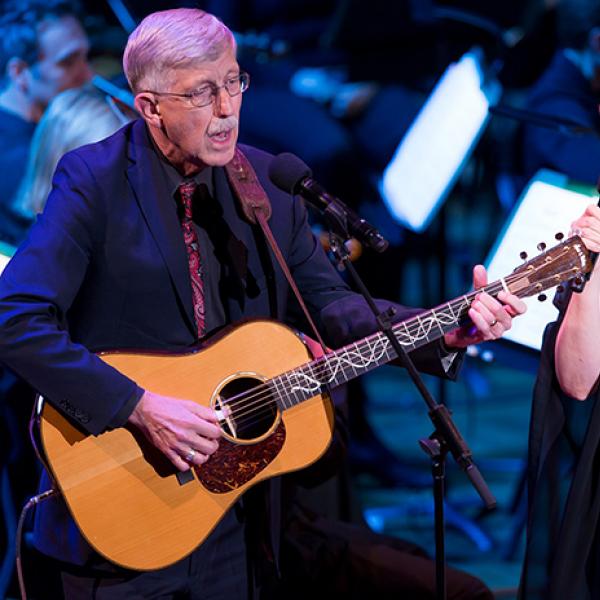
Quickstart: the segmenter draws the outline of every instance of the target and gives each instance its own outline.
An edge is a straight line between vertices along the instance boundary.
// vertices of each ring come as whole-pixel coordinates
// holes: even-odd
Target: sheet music
[[[499,98],[501,91],[500,83],[491,78],[484,82],[482,60],[476,52],[468,52],[457,62],[448,67],[397,148],[394,156],[384,171],[379,187],[383,200],[395,219],[410,229],[419,232],[425,229],[445,199],[477,141],[489,117],[488,106]]]
[[[525,251],[530,259],[541,252],[537,248],[538,243],[545,242],[548,249],[556,244],[555,234],[560,232],[568,236],[571,222],[581,215],[588,205],[597,203],[597,192],[591,187],[570,183],[566,176],[550,171],[542,170],[533,178],[515,207],[486,262],[490,282],[511,273],[521,263],[520,252]],[[525,299],[528,309],[525,315],[514,320],[512,328],[503,337],[511,341],[539,350],[541,346],[543,332],[546,324],[556,319],[558,313],[552,302],[556,288],[552,288],[544,292],[548,300],[541,302],[535,297]]]

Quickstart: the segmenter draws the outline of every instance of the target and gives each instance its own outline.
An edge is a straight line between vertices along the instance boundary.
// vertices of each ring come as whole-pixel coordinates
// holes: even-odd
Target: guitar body
[[[82,534],[97,551],[111,561],[128,568],[146,570],[164,567],[191,553],[208,535],[230,507],[247,488],[262,480],[305,467],[319,458],[332,440],[333,410],[329,397],[318,395],[281,413],[263,384],[245,406],[235,406],[240,417],[235,436],[228,430],[217,451],[201,468],[195,467],[186,482],[166,458],[133,429],[120,428],[95,436],[84,433],[49,404],[44,404],[40,418],[40,438],[48,465]],[[148,390],[161,394],[190,400],[219,409],[218,396],[230,396],[305,363],[310,357],[305,345],[297,334],[285,326],[272,321],[251,321],[229,331],[199,352],[180,355],[159,355],[124,353],[102,354],[101,358]]]

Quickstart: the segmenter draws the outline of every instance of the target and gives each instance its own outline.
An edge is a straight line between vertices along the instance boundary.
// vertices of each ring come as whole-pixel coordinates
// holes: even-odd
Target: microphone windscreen
[[[312,172],[308,166],[299,158],[291,153],[282,153],[273,158],[269,166],[269,177],[274,184],[283,191],[293,194],[297,192],[296,188],[299,183],[307,177],[312,177]]]

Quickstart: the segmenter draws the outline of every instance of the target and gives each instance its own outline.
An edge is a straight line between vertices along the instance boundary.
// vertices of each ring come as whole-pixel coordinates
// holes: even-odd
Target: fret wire
[[[317,382],[318,382],[320,388],[321,386],[321,381],[315,374],[315,372],[313,368],[313,362],[308,363],[308,369],[313,380]]]
[[[278,398],[277,403],[281,410],[285,410],[287,408],[285,402],[285,397],[282,380],[280,376],[271,379],[273,383],[274,388]]]
[[[424,328],[423,323],[419,314],[414,317],[418,324],[417,329],[417,335],[423,335],[424,333]]]
[[[448,315],[444,311],[440,310],[439,315],[437,312],[433,311],[431,313],[435,315],[435,319],[441,334],[442,335],[444,335],[445,331],[443,325],[442,327],[441,319],[442,317],[446,317]]]
[[[333,380],[329,382],[337,385],[347,382],[351,378],[348,372],[351,367],[352,369],[352,363],[349,358],[349,353],[344,351],[340,356],[335,369],[330,366],[329,368],[330,372],[330,378],[333,378]],[[351,364],[348,367],[348,361]]]
[[[293,390],[294,400],[294,406],[300,403],[308,397],[303,390],[302,385],[302,376],[307,377],[304,372],[307,365],[303,365],[300,369],[296,369],[291,373],[294,377],[294,382],[291,387],[296,388]]]
[[[331,381],[332,377],[334,377],[330,361],[326,360],[325,357],[319,357],[317,366],[319,367],[323,366],[323,371],[320,373],[319,378],[320,381]]]
[[[276,403],[280,408],[281,410],[285,410],[286,406],[285,405],[285,399],[278,386],[278,381],[280,378],[279,376],[271,379],[272,386],[277,396]]]
[[[351,346],[353,346],[357,354],[362,355],[362,354],[358,346],[358,342],[354,342]],[[356,365],[351,361],[350,362],[351,367],[353,370],[355,375],[358,375],[358,373]],[[349,352],[346,354],[350,354]]]
[[[303,395],[301,392],[300,373],[304,376],[304,372],[305,364],[300,369],[296,369],[290,372],[290,393],[297,395],[296,402],[293,404],[299,404],[303,399]],[[295,381],[292,380],[292,375],[295,379]]]
[[[415,348],[415,344],[412,340],[413,336],[408,327],[408,323],[407,321],[403,321],[401,326],[403,326],[405,330],[406,336],[406,338],[410,344],[411,345],[413,346],[413,350]]]

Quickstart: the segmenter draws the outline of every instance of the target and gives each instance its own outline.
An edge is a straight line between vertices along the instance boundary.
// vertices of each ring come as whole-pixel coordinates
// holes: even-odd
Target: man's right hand
[[[180,471],[188,471],[191,465],[202,465],[218,448],[218,440],[221,435],[221,430],[217,424],[218,420],[217,414],[214,410],[191,401],[162,396],[146,390],[127,421],[139,428],[153,445],[157,447],[173,464]]]

